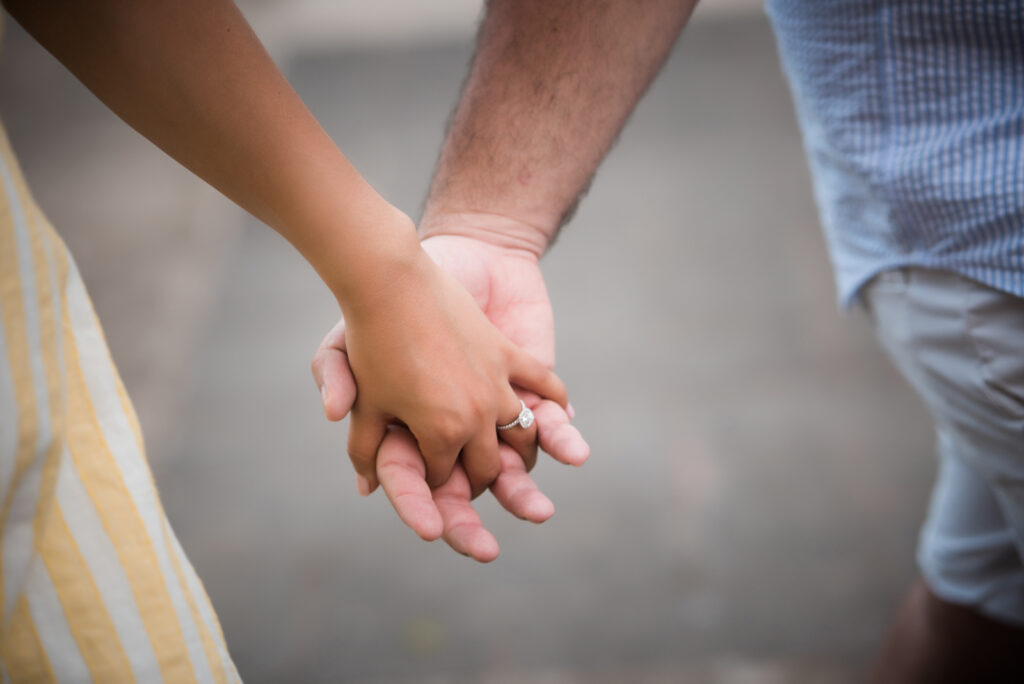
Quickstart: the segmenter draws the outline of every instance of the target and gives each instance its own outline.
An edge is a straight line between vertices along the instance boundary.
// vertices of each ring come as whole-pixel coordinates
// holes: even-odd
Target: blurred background
[[[326,288],[283,240],[211,191],[115,118],[11,21],[6,21],[0,72],[0,111],[39,202],[75,254],[142,422],[155,475],[170,519],[211,595],[241,674],[249,682],[854,682],[863,676],[899,596],[914,573],[913,550],[933,472],[930,429],[924,411],[877,350],[864,315],[839,313],[794,117],[767,21],[756,1],[706,1],[600,172],[580,212],[543,263],[558,323],[558,371],[568,386],[593,458],[578,471],[542,459],[534,475],[557,507],[555,518],[539,527],[510,518],[485,494],[477,507],[503,547],[499,560],[483,567],[405,529],[382,494],[360,500],[345,453],[345,426],[325,422],[309,371],[310,355],[339,314]],[[350,159],[385,196],[412,216],[418,215],[448,115],[465,71],[480,5],[472,0],[248,1],[240,3],[292,83]]]

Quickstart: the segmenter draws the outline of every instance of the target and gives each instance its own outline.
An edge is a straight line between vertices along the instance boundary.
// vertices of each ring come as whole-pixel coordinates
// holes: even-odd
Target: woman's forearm
[[[404,260],[415,258],[415,236],[410,221],[380,197],[342,155],[280,73],[237,8],[228,0],[91,0],[85,3],[48,0],[6,0],[5,7],[32,35],[121,118],[171,156],[288,239],[308,259],[345,307],[346,303],[373,296],[393,278]]]

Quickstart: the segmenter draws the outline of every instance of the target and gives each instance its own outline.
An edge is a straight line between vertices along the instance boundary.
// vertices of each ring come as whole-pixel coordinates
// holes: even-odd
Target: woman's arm
[[[410,221],[379,196],[342,155],[281,74],[231,0],[91,0],[82,3],[57,0],[5,0],[4,6],[33,36],[122,119],[186,167],[288,239],[311,263],[345,307],[365,289],[380,287],[418,250]]]
[[[347,321],[349,357],[359,390],[349,431],[349,449],[364,494],[376,487],[375,456],[389,422],[399,418],[414,434],[427,463],[430,484],[443,484],[461,453],[474,490],[482,489],[498,475],[499,459],[495,425],[512,420],[520,406],[509,381],[565,404],[565,389],[553,374],[512,344],[493,327],[461,286],[440,271],[420,248],[411,220],[381,198],[362,178],[339,151],[281,75],[233,3],[228,0],[7,0],[4,5],[19,22],[122,119],[196,174],[282,234],[307,258],[336,296]]]

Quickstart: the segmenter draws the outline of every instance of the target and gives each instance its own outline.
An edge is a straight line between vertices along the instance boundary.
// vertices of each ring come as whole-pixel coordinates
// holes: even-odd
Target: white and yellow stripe
[[[207,595],[166,519],[146,461],[137,418],[114,366],[88,295],[68,251],[32,200],[4,134],[0,128],[0,608],[0,679],[4,682],[231,682],[239,680]]]

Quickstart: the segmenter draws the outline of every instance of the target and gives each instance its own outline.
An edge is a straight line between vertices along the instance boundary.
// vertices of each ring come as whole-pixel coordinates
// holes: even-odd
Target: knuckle
[[[434,435],[434,440],[441,449],[446,450],[461,446],[464,442],[465,432],[464,422],[456,416],[450,415],[446,415],[435,422],[432,431]]]
[[[520,359],[521,350],[514,343],[506,342],[501,345],[499,352],[501,360],[506,368],[511,368],[517,365]]]
[[[354,463],[361,464],[367,464],[373,462],[376,456],[375,450],[370,448],[366,443],[352,437],[350,432],[350,436],[347,446],[347,452],[349,457]]]
[[[373,462],[373,455],[364,450],[350,447],[348,450],[348,455],[353,464],[361,466],[367,466]]]
[[[491,459],[485,464],[480,473],[480,477],[485,484],[489,484],[495,481],[501,473],[500,462],[495,459]]]
[[[465,413],[466,426],[471,428],[487,420],[493,409],[490,402],[480,397],[474,397],[467,405]]]

